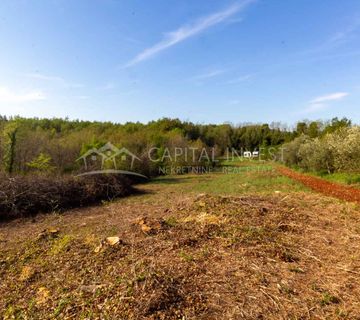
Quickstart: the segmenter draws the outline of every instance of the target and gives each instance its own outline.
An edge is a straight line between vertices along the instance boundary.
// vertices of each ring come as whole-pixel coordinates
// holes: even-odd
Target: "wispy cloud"
[[[331,101],[338,100],[343,98],[349,95],[349,93],[345,92],[335,92],[337,93],[333,93],[326,95],[317,97],[310,101],[310,102],[316,104],[314,103],[319,103]]]
[[[69,82],[64,79],[64,78],[56,76],[42,74],[40,73],[26,73],[23,75],[29,78],[35,79],[48,82],[56,82],[60,84],[65,87],[74,88],[81,88],[85,86],[82,84]]]
[[[345,28],[337,32],[329,38],[326,44],[331,45],[338,45],[352,38],[354,38],[355,34],[358,30],[360,26],[360,19],[358,18],[357,18],[350,24]]]
[[[247,75],[243,75],[227,81],[226,83],[229,84],[235,84],[243,82],[248,80],[254,76],[251,74],[245,74]]]
[[[315,98],[310,101],[308,107],[304,109],[305,110],[301,113],[313,113],[327,108],[330,106],[329,103],[335,101],[340,100],[349,95],[349,93],[347,92],[336,92],[334,93],[333,93],[321,96]]]
[[[6,87],[0,87],[0,102],[13,103],[22,103],[34,101],[45,100],[46,98],[45,94],[40,90],[33,90],[23,93],[16,93]]]
[[[321,43],[316,46],[306,50],[297,53],[303,55],[312,55],[325,52],[330,51],[339,47],[356,38],[360,27],[360,19],[356,18],[348,25],[331,35]],[[347,53],[341,52],[342,55]]]
[[[202,18],[198,20],[192,24],[182,26],[176,30],[171,32],[166,33],[163,40],[152,46],[144,50],[132,59],[125,67],[129,67],[137,64],[142,61],[146,60],[152,57],[158,53],[175,45],[187,39],[203,32],[209,28],[222,22],[226,20],[245,8],[250,4],[254,2],[254,0],[245,0],[240,3],[237,3],[223,10]]]
[[[192,80],[204,80],[216,77],[226,72],[226,70],[224,69],[217,69],[201,74],[197,75],[192,78]]]

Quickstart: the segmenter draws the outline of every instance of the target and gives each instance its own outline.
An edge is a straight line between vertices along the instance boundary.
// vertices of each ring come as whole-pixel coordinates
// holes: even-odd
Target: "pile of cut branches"
[[[0,182],[0,220],[34,215],[38,213],[43,213],[56,211],[93,204],[103,201],[111,200],[117,197],[125,196],[131,194],[133,191],[130,180],[123,176],[117,175],[104,175],[81,177],[65,176],[59,177],[31,175],[27,176],[11,176],[2,175]]]

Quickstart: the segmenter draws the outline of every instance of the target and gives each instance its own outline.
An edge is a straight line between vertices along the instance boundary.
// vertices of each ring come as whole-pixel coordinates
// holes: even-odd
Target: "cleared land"
[[[323,179],[308,175],[300,173],[285,167],[277,167],[278,171],[284,175],[289,177],[302,183],[306,186],[314,190],[322,193],[326,195],[332,196],[343,200],[356,202],[360,204],[360,189],[334,182],[328,181]]]
[[[160,178],[138,188],[144,192],[100,206],[37,217],[33,220],[21,220],[3,223],[0,227],[0,317],[15,318],[138,319],[360,319],[360,210],[358,204],[339,200],[315,193],[274,170],[257,170],[253,167],[229,174],[192,175]],[[120,240],[114,245],[107,243],[106,238],[115,236]]]

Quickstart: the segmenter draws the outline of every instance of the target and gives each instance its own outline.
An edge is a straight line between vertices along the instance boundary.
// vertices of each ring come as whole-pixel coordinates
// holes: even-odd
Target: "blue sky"
[[[246,122],[264,122],[281,121],[291,124],[302,119],[324,119],[346,116],[360,123],[360,1],[266,0],[221,1],[209,0],[157,0],[145,1],[123,0],[46,0],[1,0],[0,5],[0,114],[45,117],[63,117],[120,122],[133,121],[145,122],[163,117],[174,117],[199,123]]]

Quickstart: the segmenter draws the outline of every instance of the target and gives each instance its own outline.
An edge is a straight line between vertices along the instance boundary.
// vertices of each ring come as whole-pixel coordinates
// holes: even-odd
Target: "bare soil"
[[[355,202],[360,203],[360,189],[355,188],[324,180],[324,179],[319,178],[300,173],[285,167],[277,167],[280,173],[285,175],[302,183],[306,186],[314,190],[322,193],[326,195],[330,196],[347,201],[351,201]]]

